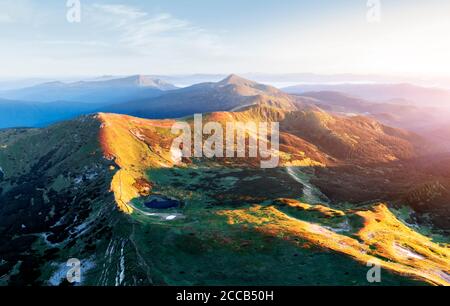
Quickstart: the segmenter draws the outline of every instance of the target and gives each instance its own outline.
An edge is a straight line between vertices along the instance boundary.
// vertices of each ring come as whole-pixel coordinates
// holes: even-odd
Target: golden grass
[[[353,237],[340,234],[322,225],[301,220],[291,217],[272,206],[265,207],[257,205],[247,209],[222,211],[218,214],[228,217],[228,224],[239,224],[247,226],[253,226],[255,230],[271,236],[282,237],[294,243],[296,238],[300,238],[315,246],[347,255],[364,264],[376,262],[383,268],[415,279],[422,280],[435,285],[450,285],[450,251],[448,245],[439,245],[433,242],[428,238],[416,232],[405,225],[394,216],[385,205],[379,204],[371,210],[355,212],[358,216],[364,217],[364,227]],[[314,210],[329,213],[328,209],[321,207],[317,208],[291,200],[284,204],[303,210]],[[341,212],[336,215],[342,216]]]
[[[150,120],[140,119],[123,115],[108,114],[100,113],[99,118],[103,124],[100,133],[100,139],[104,153],[107,158],[114,159],[116,163],[120,168],[114,177],[111,183],[111,189],[114,193],[116,202],[120,210],[126,213],[131,214],[133,210],[129,203],[132,199],[140,196],[141,191],[136,183],[145,178],[145,171],[151,168],[169,167],[173,166],[169,153],[170,149],[160,147],[169,145],[171,140],[158,130],[163,129],[169,129],[174,122],[171,120]]]
[[[450,285],[450,251],[448,245],[439,245],[405,225],[394,216],[385,205],[381,204],[368,211],[346,212],[332,209],[322,205],[311,205],[288,199],[280,199],[277,205],[287,205],[298,210],[319,212],[327,218],[342,217],[354,214],[364,219],[364,226],[353,236],[344,235],[324,226],[290,217],[274,206],[265,207],[257,206],[246,209],[222,211],[218,214],[227,216],[229,224],[242,224],[251,225],[257,230],[265,234],[295,241],[294,238],[302,238],[312,245],[347,255],[364,264],[376,260],[385,269],[437,285]],[[134,210],[129,204],[131,200],[143,194],[148,194],[151,188],[151,183],[146,184],[145,174],[148,169],[174,166],[170,156],[170,145],[174,136],[169,132],[174,120],[146,120],[122,115],[106,114],[99,114],[99,118],[102,123],[100,138],[105,157],[113,159],[119,168],[110,184],[118,206],[124,213],[131,214]],[[238,120],[245,120],[252,116],[250,112],[242,112],[237,115],[228,113],[216,113],[205,119],[221,121]],[[302,164],[302,161],[291,160],[289,154],[281,152],[283,165]],[[314,164],[314,161],[305,156],[304,164]],[[224,158],[223,163],[228,163]]]
[[[277,200],[277,204],[280,205],[286,205],[293,208],[303,211],[314,211],[319,212],[324,216],[328,217],[341,216],[345,216],[344,212],[340,210],[336,210],[319,204],[317,205],[312,205],[304,203],[302,203],[296,200],[292,199],[287,199],[283,198]]]
[[[171,128],[175,120],[154,120],[142,119],[124,115],[99,113],[98,117],[102,124],[100,135],[100,139],[105,156],[109,159],[113,159],[119,168],[111,183],[111,189],[114,193],[117,204],[121,211],[131,214],[133,210],[129,203],[133,199],[141,195],[143,191],[138,188],[141,184],[135,183],[145,179],[145,172],[152,168],[173,167],[174,163],[171,157],[170,148],[173,139],[176,135],[171,135]],[[226,122],[240,121],[239,122],[258,121],[252,110],[240,113],[215,113],[204,116],[204,121],[216,121],[222,123],[225,128]],[[301,159],[292,159],[290,154],[279,152],[281,158],[280,165],[313,166],[323,165],[305,156]],[[259,166],[259,158],[238,161],[248,166]],[[229,165],[229,160],[220,158],[217,162],[224,164],[225,166]]]

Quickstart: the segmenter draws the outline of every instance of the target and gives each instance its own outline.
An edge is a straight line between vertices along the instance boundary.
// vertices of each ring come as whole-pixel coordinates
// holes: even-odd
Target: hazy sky
[[[66,0],[0,0],[0,76],[90,75],[109,74],[157,74],[254,72],[287,73],[291,72],[389,74],[423,76],[442,76],[450,74],[450,0],[381,0],[381,22],[370,23],[367,19],[367,0],[308,0],[149,0],[143,1],[81,0],[81,23],[68,23]]]

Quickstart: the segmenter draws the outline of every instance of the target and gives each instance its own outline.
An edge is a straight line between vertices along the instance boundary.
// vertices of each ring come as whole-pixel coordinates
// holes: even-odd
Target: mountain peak
[[[219,88],[223,87],[227,87],[232,86],[234,91],[242,96],[254,96],[261,95],[274,96],[278,96],[278,97],[283,95],[283,93],[274,87],[243,78],[235,74],[228,75],[228,77],[217,83],[216,83]]]
[[[143,75],[134,75],[127,78],[131,81],[136,85],[145,87],[146,86],[153,86],[155,82],[155,80],[147,76]]]
[[[255,84],[255,82],[248,80],[239,76],[235,74],[232,74],[230,75],[218,83],[221,85],[244,85]]]
[[[173,85],[168,83],[160,79],[157,79],[150,76],[142,75],[134,75],[121,79],[116,79],[116,82],[134,86],[143,87],[157,88],[163,90],[170,90],[175,89],[177,88]]]

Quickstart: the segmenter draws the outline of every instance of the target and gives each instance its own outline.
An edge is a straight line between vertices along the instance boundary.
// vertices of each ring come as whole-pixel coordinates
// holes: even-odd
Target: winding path
[[[296,167],[289,166],[285,168],[287,172],[292,178],[303,186],[303,193],[302,200],[308,204],[325,204],[329,203],[323,198],[326,198],[320,191],[319,189],[312,185],[309,181],[309,179],[305,178],[306,174],[303,173]]]

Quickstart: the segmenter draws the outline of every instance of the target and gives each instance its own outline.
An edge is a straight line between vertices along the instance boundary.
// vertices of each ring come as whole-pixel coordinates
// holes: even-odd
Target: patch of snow
[[[60,243],[52,243],[49,241],[48,240],[48,236],[52,234],[51,232],[42,232],[44,233],[40,233],[36,235],[41,238],[45,243],[46,244],[50,247],[54,247],[60,245]]]
[[[102,271],[99,282],[100,285],[107,285],[109,268],[111,264],[113,259],[112,257],[115,247],[115,240],[111,239],[106,249],[105,254],[105,259],[106,259],[103,264]]]
[[[92,180],[95,179],[98,175],[98,173],[96,172],[92,172],[87,174],[86,173],[86,177],[88,180]]]
[[[110,241],[107,248],[105,252],[105,256],[111,257],[112,254],[114,250],[114,240],[110,240]]]
[[[79,236],[86,232],[89,227],[90,223],[91,222],[87,221],[75,227],[73,231],[71,231],[71,233],[75,233]]]
[[[77,176],[74,180],[75,185],[76,185],[80,184],[83,180],[83,176]]]
[[[424,258],[423,256],[412,251],[395,243],[394,244],[394,249],[398,255],[409,258],[414,259],[423,260]]]
[[[66,263],[63,263],[59,264],[57,269],[50,278],[49,280],[49,284],[53,286],[59,286],[67,276],[67,273],[69,269],[70,268],[66,266]]]
[[[178,219],[184,218],[184,215],[183,215],[179,213],[170,214],[166,213],[151,213],[143,212],[144,214],[148,216],[157,217],[164,221],[172,221]]]
[[[65,218],[65,215],[64,215],[60,218],[61,219],[57,221],[54,225],[50,226],[50,228],[52,228],[62,225],[63,222]]]
[[[120,268],[116,277],[116,281],[115,286],[119,286],[124,283],[123,282],[125,277],[125,264],[124,251],[125,241],[123,241],[122,244],[120,254]]]

